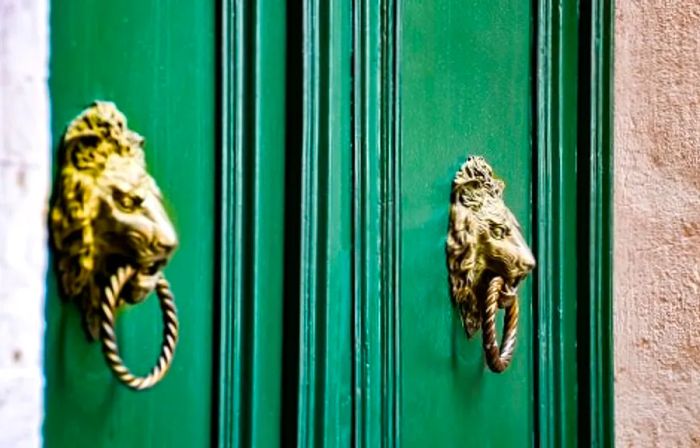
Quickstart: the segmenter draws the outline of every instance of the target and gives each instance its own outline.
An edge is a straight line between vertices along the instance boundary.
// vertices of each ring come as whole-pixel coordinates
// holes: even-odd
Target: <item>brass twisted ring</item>
[[[503,288],[505,283],[502,277],[494,277],[490,282],[482,311],[483,343],[487,364],[492,371],[499,373],[504,371],[509,365],[512,359],[516,341],[519,312],[519,306],[517,297],[501,297],[504,295]],[[500,349],[497,340],[495,319],[499,306],[505,308],[504,325],[502,343]]]
[[[162,275],[156,283],[156,292],[158,296],[163,317],[163,338],[160,355],[156,364],[148,375],[144,377],[137,377],[125,366],[120,355],[114,328],[115,320],[115,312],[122,289],[135,272],[131,266],[118,268],[117,273],[110,277],[110,284],[105,288],[103,301],[101,305],[102,318],[101,327],[101,340],[103,350],[107,363],[116,377],[125,385],[136,390],[148,389],[158,383],[166,374],[171,364],[178,339],[179,324],[173,296],[168,282]]]

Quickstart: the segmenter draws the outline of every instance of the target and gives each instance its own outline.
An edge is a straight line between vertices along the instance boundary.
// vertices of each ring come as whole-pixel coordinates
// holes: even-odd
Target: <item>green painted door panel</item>
[[[532,279],[520,288],[521,314],[516,352],[512,363],[505,373],[499,375],[487,370],[482,352],[481,333],[468,341],[450,301],[444,247],[447,228],[451,183],[455,173],[468,155],[483,155],[506,184],[505,200],[521,224],[527,239],[531,242],[532,226],[531,23],[530,2],[511,0],[485,1],[437,0],[402,2],[400,12],[399,62],[401,118],[401,328],[401,441],[405,447],[442,446],[467,446],[519,447],[532,445],[534,434],[534,370],[532,344]]]
[[[217,128],[215,92],[217,83],[215,2],[191,0],[126,0],[115,2],[84,0],[57,0],[52,2],[50,79],[53,141],[56,145],[67,123],[94,99],[113,100],[126,115],[130,126],[145,137],[147,166],[160,187],[181,242],[165,272],[172,286],[180,316],[180,340],[170,372],[153,390],[136,393],[119,384],[105,365],[99,344],[86,342],[76,307],[60,303],[53,273],[49,275],[46,317],[44,442],[46,447],[208,447],[212,439],[212,408],[214,291],[216,215],[214,206],[217,165],[215,161]],[[152,296],[143,304],[121,312],[117,325],[118,338],[126,363],[136,373],[147,373],[158,355],[162,326],[157,300]]]
[[[120,385],[106,367],[99,344],[86,342],[76,307],[60,303],[53,271],[49,274],[46,317],[44,442],[47,447],[141,447],[274,446],[278,444],[431,447],[522,447],[576,439],[576,427],[550,417],[558,413],[576,423],[577,362],[582,365],[579,342],[577,282],[570,281],[581,246],[567,212],[583,210],[567,198],[578,197],[577,164],[588,157],[575,138],[585,127],[576,118],[578,41],[558,38],[575,34],[579,2],[533,2],[516,0],[307,0],[298,4],[276,0],[123,0],[118,2],[52,0],[51,74],[52,134],[56,143],[68,122],[95,98],[115,101],[133,129],[145,136],[148,167],[161,188],[181,242],[166,271],[180,312],[181,338],[171,371],[155,389],[137,394]],[[490,373],[483,359],[481,333],[468,341],[450,301],[444,248],[452,177],[468,155],[483,155],[506,183],[505,198],[529,241],[537,233],[539,268],[520,288],[521,314],[515,358],[505,374]],[[123,311],[118,322],[118,336],[126,362],[137,374],[148,371],[158,353],[162,322],[153,296],[145,304]],[[533,83],[533,3],[538,6],[538,79]],[[590,293],[610,285],[603,254]],[[588,229],[606,247],[605,216]],[[537,120],[538,150],[533,158],[533,111],[550,114]],[[533,314],[533,277],[539,281],[538,327]],[[552,104],[557,81],[563,84],[561,109]],[[607,349],[603,340],[596,346],[591,335],[591,351]],[[533,206],[534,184],[538,194],[537,211]],[[591,327],[597,313],[591,303]]]

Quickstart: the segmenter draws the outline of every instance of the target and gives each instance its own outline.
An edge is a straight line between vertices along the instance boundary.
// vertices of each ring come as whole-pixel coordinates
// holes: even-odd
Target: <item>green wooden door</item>
[[[160,187],[181,243],[165,271],[174,292],[180,320],[180,338],[173,365],[164,380],[153,389],[137,394],[118,383],[105,364],[99,343],[87,343],[76,306],[60,303],[54,276],[51,271],[46,316],[45,372],[46,378],[44,444],[48,447],[206,447],[212,438],[213,350],[216,216],[215,212],[216,128],[215,116],[216,62],[214,3],[210,2],[182,1],[169,2],[145,1],[96,2],[78,0],[53,2],[50,75],[53,139],[55,148],[68,122],[95,99],[114,101],[128,119],[130,127],[146,137],[146,165]],[[117,322],[118,338],[126,364],[137,374],[147,373],[158,354],[162,330],[158,301],[154,297],[121,313]]]
[[[299,240],[289,272],[294,289],[286,291],[288,340],[295,341],[284,383],[289,405],[284,432],[300,446],[506,447],[611,445],[611,425],[609,186],[610,158],[610,2],[486,0],[306,0],[290,7],[296,19],[288,24],[288,51],[300,60],[287,86],[293,120],[286,150],[291,170],[303,184],[288,191],[288,239]],[[518,291],[521,305],[517,348],[511,365],[502,375],[488,371],[479,336],[468,341],[451,302],[445,251],[452,178],[468,155],[483,155],[506,184],[505,201],[520,223],[539,265]]]
[[[45,359],[46,387],[44,437],[46,447],[360,446],[569,446],[582,434],[593,440],[610,440],[606,405],[610,364],[577,375],[576,367],[603,358],[609,347],[609,294],[606,184],[609,166],[608,102],[577,104],[579,79],[608,79],[609,65],[587,62],[590,73],[576,67],[580,50],[607,62],[594,32],[609,44],[610,9],[581,8],[591,24],[577,28],[578,2],[566,0],[561,8],[549,1],[371,0],[136,1],[53,0],[50,81],[54,143],[70,120],[94,99],[114,100],[146,142],[146,163],[162,190],[181,243],[166,270],[180,311],[181,337],[171,372],[155,389],[136,394],[117,383],[105,365],[99,345],[86,343],[76,307],[60,303],[52,271],[48,283]],[[450,301],[445,249],[452,178],[468,155],[483,155],[506,184],[505,199],[539,258],[537,271],[520,287],[521,314],[515,358],[505,374],[490,373],[484,361],[480,335],[468,341]],[[156,355],[162,329],[154,298],[121,314],[117,329],[127,364],[139,373],[148,370]],[[602,137],[580,137],[585,106]],[[576,188],[592,189],[586,210]],[[575,327],[579,317],[590,320],[590,333]],[[592,389],[590,401],[578,398],[588,386]],[[605,101],[609,92],[602,86],[598,97]]]
[[[408,447],[437,446],[471,446],[520,447],[532,444],[534,435],[534,369],[532,343],[532,279],[528,280],[520,290],[521,312],[516,353],[511,366],[502,374],[492,373],[485,365],[480,334],[467,341],[458,315],[450,305],[444,247],[447,229],[451,183],[454,175],[468,155],[483,155],[506,184],[505,200],[523,227],[525,238],[531,242],[533,207],[532,166],[532,15],[530,1],[490,1],[436,0],[430,2],[402,1],[400,30],[401,161],[401,338],[402,444]]]

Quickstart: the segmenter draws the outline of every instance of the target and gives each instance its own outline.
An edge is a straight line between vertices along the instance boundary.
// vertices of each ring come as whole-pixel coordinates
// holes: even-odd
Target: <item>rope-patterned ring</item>
[[[483,343],[487,364],[492,371],[499,373],[504,371],[509,365],[512,359],[516,341],[519,312],[519,304],[516,296],[513,300],[504,301],[500,299],[503,293],[504,281],[502,277],[494,277],[489,284],[485,301],[482,311]],[[500,301],[505,308],[504,325],[502,343],[500,349],[497,341],[495,320]]]
[[[131,266],[120,267],[115,274],[110,277],[110,284],[104,289],[104,299],[101,305],[102,316],[101,329],[101,339],[103,351],[107,363],[116,377],[125,385],[136,390],[148,389],[158,383],[166,374],[171,364],[178,339],[178,331],[179,325],[173,296],[168,281],[161,276],[156,285],[156,290],[160,303],[163,319],[163,338],[160,355],[156,364],[148,375],[144,377],[137,377],[125,366],[120,355],[114,328],[115,320],[115,311],[122,288],[135,272]]]

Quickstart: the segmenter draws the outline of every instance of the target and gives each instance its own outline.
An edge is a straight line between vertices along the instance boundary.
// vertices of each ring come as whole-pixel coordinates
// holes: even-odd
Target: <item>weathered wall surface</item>
[[[45,224],[45,207],[48,188],[49,144],[49,120],[47,87],[48,41],[48,0],[0,0],[0,448],[35,447],[40,445],[40,429],[42,410],[42,384],[41,351],[43,336],[43,305],[46,257]]]
[[[616,437],[618,446],[700,446],[700,3],[696,0],[618,0],[616,5],[615,124],[615,337]]]

